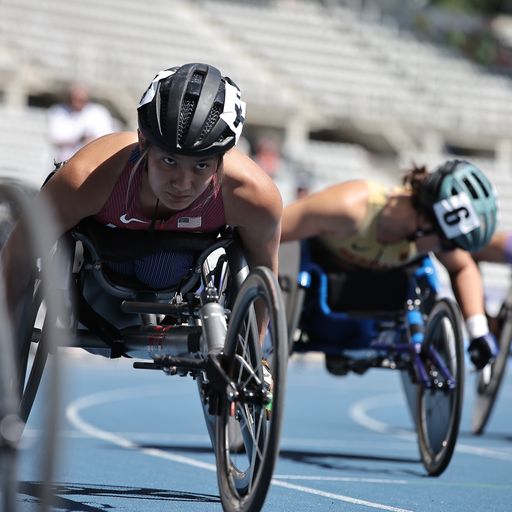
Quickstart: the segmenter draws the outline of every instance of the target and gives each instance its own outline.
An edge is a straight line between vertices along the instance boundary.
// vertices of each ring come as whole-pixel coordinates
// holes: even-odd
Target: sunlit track
[[[289,482],[273,481],[274,485],[288,488],[289,489],[301,492],[307,493],[326,498],[371,508],[380,510],[384,510],[392,512],[411,512],[411,510],[375,503],[365,500],[350,497],[337,494],[290,483]]]
[[[85,396],[75,401],[66,408],[66,415],[70,422],[79,430],[88,436],[103,440],[126,449],[137,450],[146,455],[162,458],[176,463],[183,464],[210,471],[216,471],[215,465],[202,462],[190,457],[186,457],[156,449],[141,448],[135,442],[111,432],[99,428],[84,420],[81,413],[88,408],[118,400],[132,399],[137,396],[142,397],[147,396],[152,390],[137,388],[117,390],[110,392],[104,392]],[[408,509],[405,509],[329,492],[283,481],[275,477],[272,481],[273,486],[288,488],[300,492],[381,510],[396,512],[412,512]],[[292,477],[285,477],[288,481]]]
[[[268,497],[262,511],[289,510],[304,512],[311,510],[384,510],[431,512],[446,509],[456,512],[465,512],[478,502],[484,490],[492,511],[507,512],[512,489],[507,473],[512,469],[507,431],[508,420],[497,415],[498,432],[477,438],[463,434],[451,465],[441,478],[427,478],[420,467],[411,420],[395,376],[385,372],[369,372],[363,377],[332,378],[319,363],[295,364],[292,357],[289,372],[291,379],[287,393],[286,414],[279,458]],[[74,489],[71,510],[80,510],[84,503],[103,507],[107,504],[102,496],[111,495],[108,504],[114,510],[124,510],[123,488],[140,490],[131,493],[132,509],[154,512],[175,511],[220,512],[222,507],[218,499],[213,451],[204,427],[196,389],[183,379],[172,377],[162,380],[159,372],[137,373],[135,380],[129,360],[111,370],[106,364],[94,364],[94,355],[82,360],[67,360],[69,372],[66,418],[59,435],[67,461],[57,478],[57,495],[65,497],[68,489]],[[39,435],[37,422],[28,424],[25,442],[31,444],[24,454],[27,459],[22,475],[23,501],[31,488],[30,460]],[[372,430],[359,422],[363,418],[376,428]],[[138,502],[146,493],[150,501]],[[20,512],[33,512],[23,506]]]
[[[390,395],[379,395],[368,398],[352,405],[349,411],[350,416],[355,422],[368,429],[376,432],[383,433],[399,437],[405,440],[415,442],[415,435],[408,431],[393,426],[384,422],[380,421],[371,415],[372,411],[381,407],[397,406],[402,400],[398,400],[396,394]],[[465,444],[459,440],[457,444],[457,452],[466,453],[479,456],[508,461],[512,460],[512,448],[508,450],[497,450],[486,448],[473,446]]]

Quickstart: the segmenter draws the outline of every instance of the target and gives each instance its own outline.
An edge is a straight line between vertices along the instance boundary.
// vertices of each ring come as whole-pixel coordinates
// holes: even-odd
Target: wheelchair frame
[[[295,320],[296,324],[288,325],[291,352],[320,351],[328,355],[338,355],[338,375],[344,375],[350,371],[361,374],[370,368],[400,369],[409,408],[417,430],[419,447],[422,462],[429,475],[436,476],[444,472],[452,457],[458,435],[462,407],[464,364],[462,321],[458,305],[450,298],[438,299],[435,269],[429,257],[423,258],[417,267],[410,270],[404,308],[398,311],[370,310],[333,311],[327,302],[328,277],[319,263],[310,259],[309,240],[302,242],[300,264],[296,290],[290,290],[288,320]],[[329,321],[327,330],[335,332],[334,339],[324,340],[322,334],[313,333],[312,321],[316,326]],[[349,332],[358,332],[359,339],[346,339]],[[435,415],[442,409],[446,420],[438,420]],[[303,312],[297,315],[297,308]]]
[[[60,271],[67,283],[64,287],[64,302],[71,298],[77,307],[61,308],[59,315],[47,313],[42,329],[32,328],[41,305],[46,300],[40,282],[45,280],[44,267],[35,276],[29,316],[25,318],[26,332],[21,334],[26,356],[31,343],[37,343],[37,350],[28,379],[26,361],[21,361],[20,394],[20,416],[27,421],[50,349],[46,331],[47,324],[66,323],[65,318],[71,318],[68,327],[75,333],[76,345],[89,351],[106,350],[112,357],[125,356],[149,359],[132,365],[139,369],[159,369],[168,375],[191,375],[197,382],[207,427],[216,456],[218,484],[224,511],[259,512],[265,500],[278,454],[284,403],[287,358],[286,319],[281,294],[275,275],[264,266],[249,270],[235,232],[229,230],[212,240],[192,234],[183,236],[161,234],[169,247],[193,247],[198,254],[190,275],[176,286],[162,290],[137,289],[118,284],[105,272],[104,255],[95,242],[95,230],[87,223],[78,226],[58,241],[55,254],[66,256],[53,259],[68,262]],[[86,276],[91,276],[108,296],[120,300],[122,313],[137,316],[140,321],[135,325],[118,328],[87,304],[81,292]],[[262,347],[254,305],[257,300],[259,310],[263,308],[268,319],[265,341]],[[82,246],[85,260],[80,270],[73,272],[70,250]],[[272,388],[264,380],[263,359],[272,377]],[[140,237],[140,233],[125,231],[126,238]],[[86,310],[88,319],[79,317]]]

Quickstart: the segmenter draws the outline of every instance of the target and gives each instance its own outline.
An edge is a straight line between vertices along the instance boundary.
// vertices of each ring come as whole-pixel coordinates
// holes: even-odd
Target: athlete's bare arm
[[[276,186],[270,177],[254,162],[244,154],[235,149],[228,152],[224,157],[223,195],[227,223],[237,228],[243,244],[248,262],[251,267],[260,265],[267,266],[277,274],[278,268],[278,251],[280,235],[280,226],[282,211],[282,199]]]
[[[454,293],[463,315],[466,319],[473,315],[484,314],[484,298],[482,279],[478,268],[469,252],[458,249],[452,251],[444,253],[436,254],[439,260],[446,268],[449,274]]]
[[[64,165],[48,182],[30,204],[36,217],[44,220],[44,215],[38,215],[38,211],[44,211],[42,204],[46,204],[52,209],[56,223],[55,230],[58,237],[77,224],[80,220],[99,211],[108,197],[127,159],[127,153],[136,141],[136,134],[127,132],[105,136],[92,142],[83,148]],[[0,254],[1,268],[7,289],[8,301],[14,310],[29,281],[29,270],[34,263],[30,260],[30,252],[27,248],[27,240],[22,221],[15,226]]]
[[[343,238],[354,233],[366,214],[368,201],[368,188],[364,181],[358,180],[334,185],[323,190],[309,195],[290,204],[284,209],[281,242],[300,240],[325,234],[331,234]]]

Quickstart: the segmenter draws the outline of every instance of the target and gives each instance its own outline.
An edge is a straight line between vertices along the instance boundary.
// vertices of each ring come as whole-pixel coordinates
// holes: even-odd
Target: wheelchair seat
[[[135,277],[123,275],[109,268],[106,263],[130,260],[147,256],[163,251],[187,252],[191,254],[193,262],[204,251],[213,245],[220,236],[227,236],[228,228],[210,233],[192,233],[161,231],[143,231],[108,228],[90,217],[80,222],[71,232],[73,239],[83,244],[85,261],[89,268],[95,271],[95,276],[110,293],[117,296],[129,296],[146,293],[166,298],[173,294],[180,283],[167,288],[159,289],[150,288]],[[193,268],[190,268],[186,277],[190,277]]]
[[[282,291],[288,295],[286,302],[288,320],[294,324],[289,326],[289,331],[299,343],[294,343],[293,350],[298,351],[318,350],[330,354],[339,354],[341,350],[365,348],[384,331],[396,328],[403,320],[407,299],[414,292],[415,280],[420,274],[431,277],[432,263],[429,258],[422,257],[412,264],[395,269],[379,270],[344,267],[326,250],[318,239],[312,237],[288,248],[288,253],[293,249],[298,255],[299,263],[295,281],[283,271],[288,263],[284,262],[280,265],[281,281],[288,284],[293,283],[290,289]],[[436,284],[421,277],[422,283],[426,295],[436,295]],[[286,259],[296,261],[288,254]]]
[[[74,253],[73,288],[73,300],[77,314],[75,321],[75,330],[81,347],[93,353],[113,357],[124,355],[119,352],[117,341],[122,338],[121,331],[127,328],[156,322],[155,315],[129,311],[125,304],[148,302],[153,310],[158,309],[158,303],[162,303],[163,310],[178,293],[184,296],[190,292],[196,291],[200,285],[200,273],[196,267],[196,262],[216,248],[224,247],[229,244],[233,237],[233,231],[227,228],[218,232],[204,233],[180,233],[164,231],[149,232],[109,228],[99,223],[94,218],[87,218],[77,225],[65,239]],[[152,289],[134,277],[118,274],[109,268],[108,262],[128,260],[153,254],[162,250],[173,251],[185,251],[191,253],[193,263],[180,281],[174,285],[163,289]],[[98,345],[98,339],[104,343]]]

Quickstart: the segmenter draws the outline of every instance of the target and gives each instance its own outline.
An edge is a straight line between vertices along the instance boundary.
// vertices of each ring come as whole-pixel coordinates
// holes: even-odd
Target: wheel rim
[[[418,431],[420,448],[422,460],[429,474],[438,475],[446,468],[452,456],[458,432],[460,418],[462,389],[463,384],[462,377],[461,333],[458,317],[454,306],[447,302],[442,301],[434,308],[427,324],[424,349],[427,353],[434,350],[452,375],[453,381],[448,380],[433,357],[428,357],[424,359],[428,376],[432,387],[428,389],[419,385],[418,415],[419,419]]]
[[[256,477],[265,453],[267,436],[267,422],[265,408],[259,404],[232,402],[229,408],[226,408],[225,414],[235,414],[239,420],[244,446],[243,453],[233,453],[228,449],[227,457],[228,465],[227,471],[230,476],[232,486],[236,493],[241,497],[251,492],[251,485]],[[240,324],[240,331],[236,337],[235,357],[233,361],[229,372],[238,389],[244,389],[257,391],[260,386],[262,375],[261,351],[258,339],[253,304],[258,299],[266,299],[260,288],[248,298],[244,317]],[[226,446],[230,446],[230,430],[225,428]]]
[[[282,415],[283,391],[287,349],[284,309],[281,309],[282,317],[277,312],[283,301],[276,309],[274,291],[277,287],[267,275],[253,272],[244,283],[237,298],[229,324],[225,350],[225,360],[228,374],[244,397],[233,401],[225,399],[221,416],[217,426],[217,455],[218,475],[224,510],[258,510],[266,495],[278,450],[278,441]],[[228,423],[230,416],[235,415],[239,422],[244,448],[240,453],[230,450],[230,431]],[[272,412],[267,411],[266,389],[263,384],[263,371],[262,356],[268,361],[274,384],[272,391]],[[263,307],[268,315],[269,322],[262,348],[256,326],[255,301],[260,314]]]
[[[446,383],[442,383],[442,377],[439,373],[439,370],[432,364],[428,369],[431,380],[443,387],[426,390],[423,395],[424,407],[424,416],[422,420],[425,430],[427,434],[426,439],[430,451],[435,454],[441,451],[446,445],[446,439],[451,428],[451,416],[454,404],[456,399],[452,390],[448,389]],[[450,371],[453,375],[456,370],[455,337],[453,328],[448,319],[444,316],[439,322],[438,328],[439,334],[435,333],[435,337],[432,343],[433,347],[447,364]]]

